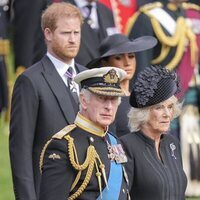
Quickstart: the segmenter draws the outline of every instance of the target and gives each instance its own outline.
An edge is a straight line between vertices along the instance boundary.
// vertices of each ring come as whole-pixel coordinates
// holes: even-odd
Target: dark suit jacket
[[[42,60],[31,67],[18,77],[15,84],[13,94],[11,111],[10,134],[9,142],[11,165],[13,177],[16,199],[25,200],[36,200],[36,196],[39,192],[40,175],[39,168],[39,159],[42,148],[46,142],[46,141],[50,139],[52,135],[67,125],[73,123],[78,110],[78,105],[73,102],[70,92],[57,72],[52,63],[46,55]],[[76,64],[76,68],[78,72],[86,69],[82,66]]]
[[[99,24],[99,30],[97,31],[93,30],[88,24],[87,22],[84,22],[81,32],[81,44],[79,52],[75,60],[79,63],[83,65],[85,65],[93,59],[100,56],[99,54],[99,50],[98,50],[100,43],[104,38],[108,36],[107,32],[108,28],[114,28],[115,26],[113,15],[111,11],[105,6],[101,3],[97,2],[97,12]],[[73,4],[77,6],[74,0],[65,0],[65,1]]]

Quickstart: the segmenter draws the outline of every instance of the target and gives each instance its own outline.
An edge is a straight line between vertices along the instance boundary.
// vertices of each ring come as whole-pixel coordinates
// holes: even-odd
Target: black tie
[[[67,79],[68,88],[69,88],[75,101],[78,103],[78,98],[77,89],[75,85],[75,81],[74,83],[73,78],[74,77],[73,68],[71,67],[69,67],[66,73]]]

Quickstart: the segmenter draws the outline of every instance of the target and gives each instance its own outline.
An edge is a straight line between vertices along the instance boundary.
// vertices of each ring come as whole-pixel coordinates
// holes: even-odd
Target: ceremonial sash
[[[161,8],[156,8],[151,10],[150,9],[149,13],[156,18],[163,27],[172,35],[175,33],[176,29],[176,22],[166,11]]]
[[[108,187],[105,187],[103,191],[102,192],[102,197],[100,196],[96,199],[98,200],[102,200],[100,199],[107,200],[118,200],[119,198],[120,193],[121,189],[122,177],[122,168],[121,164],[117,164],[115,161],[111,161],[109,177],[108,182]],[[110,134],[108,134],[111,144],[111,145],[115,145],[117,144],[117,140]]]

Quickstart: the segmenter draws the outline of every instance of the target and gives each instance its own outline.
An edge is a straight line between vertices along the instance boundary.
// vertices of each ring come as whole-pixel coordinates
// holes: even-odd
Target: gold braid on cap
[[[69,158],[70,162],[74,169],[78,171],[78,173],[75,180],[73,184],[72,183],[71,191],[74,189],[78,182],[80,178],[81,174],[82,171],[87,169],[87,172],[85,178],[83,182],[76,192],[69,197],[68,196],[68,200],[73,200],[80,196],[87,186],[92,176],[93,170],[94,172],[94,166],[96,169],[96,174],[98,182],[100,193],[101,196],[102,194],[102,188],[101,177],[103,174],[103,178],[106,185],[107,185],[107,180],[105,170],[105,166],[102,162],[94,146],[92,145],[89,146],[87,150],[87,153],[85,161],[84,160],[83,164],[79,164],[77,153],[74,143],[74,139],[68,135],[64,137],[68,142],[68,150]]]

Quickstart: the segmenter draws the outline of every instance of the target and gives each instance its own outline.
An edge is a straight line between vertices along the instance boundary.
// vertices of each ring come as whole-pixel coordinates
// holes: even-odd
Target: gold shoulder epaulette
[[[52,139],[61,139],[66,135],[72,131],[76,126],[75,124],[71,124],[73,125],[69,125],[65,127],[61,130],[52,136],[52,138],[48,141],[47,141],[42,150],[40,157],[39,165],[40,169],[40,173],[42,174],[42,170],[44,155],[47,148],[50,143],[51,143]]]
[[[188,3],[184,2],[182,5],[183,8],[186,9],[193,9],[199,11],[200,11],[200,6],[196,4],[192,3]]]
[[[69,125],[65,127],[61,130],[52,136],[53,139],[61,139],[66,135],[72,131],[76,126],[75,124],[71,124],[73,125]]]
[[[155,3],[150,3],[146,4],[139,9],[141,12],[145,12],[152,9],[157,8],[163,7],[163,4],[160,2],[153,2]]]

